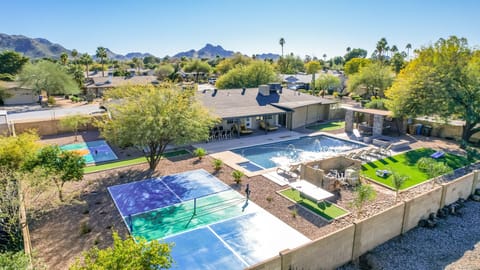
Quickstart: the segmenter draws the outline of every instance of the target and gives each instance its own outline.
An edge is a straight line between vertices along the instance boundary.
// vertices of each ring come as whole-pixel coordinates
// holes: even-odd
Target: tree
[[[54,94],[76,94],[80,92],[80,90],[78,86],[71,76],[67,72],[64,67],[54,63],[43,60],[35,64],[26,65],[19,75],[19,80],[21,84],[30,87],[38,94],[45,90],[48,96]]]
[[[75,64],[77,64],[77,58],[79,54],[77,50],[75,49],[74,48],[71,52],[71,55]]]
[[[219,74],[225,74],[232,69],[240,65],[244,65],[245,66],[251,63],[252,59],[239,53],[235,53],[232,57],[224,59],[219,62],[215,68],[215,71]]]
[[[469,141],[472,135],[480,131],[480,127],[476,127],[480,122],[480,73],[480,51],[470,49],[466,39],[453,36],[447,39],[440,39],[433,45],[420,49],[416,58],[411,61],[400,73],[391,88],[386,92],[386,96],[391,100],[387,102],[387,107],[394,112],[396,117],[411,117],[429,115],[436,116],[446,120],[454,118],[465,121],[462,136],[463,144]]]
[[[379,97],[377,96],[383,97],[385,89],[391,86],[394,78],[394,74],[390,69],[390,67],[382,65],[383,64],[377,62],[366,66],[360,69],[359,72],[351,76],[350,77],[348,83],[348,91],[353,92],[366,97],[374,96]]]
[[[68,59],[68,54],[65,52],[63,52],[60,56],[60,60],[63,66],[64,64],[64,67],[67,63]]]
[[[92,57],[89,54],[85,53],[86,54],[82,54],[80,58],[80,63],[84,65],[85,65],[86,71],[86,75],[88,79],[89,76],[89,64],[90,66],[93,62],[93,61]]]
[[[119,146],[132,145],[142,150],[148,161],[151,171],[156,168],[166,147],[171,144],[178,145],[207,140],[209,136],[209,130],[216,122],[216,118],[210,115],[207,108],[203,107],[200,102],[196,99],[194,90],[182,90],[173,85],[164,84],[157,87],[151,85],[145,86],[128,86],[111,90],[105,94],[107,98],[122,100],[119,102],[114,102],[107,104],[112,118],[107,117],[96,123],[100,130],[103,137],[109,141]]]
[[[77,141],[78,129],[82,126],[86,126],[91,120],[88,116],[77,114],[74,115],[70,115],[63,118],[60,121],[61,126],[70,130],[75,133],[74,134],[75,138],[74,139],[75,143]]]
[[[175,70],[174,66],[170,64],[161,64],[156,70],[157,79],[162,81],[168,78],[169,78],[174,74]]]
[[[84,72],[81,66],[77,65],[69,65],[67,69],[68,74],[70,74],[76,83],[79,88],[83,88],[85,79],[84,78]]]
[[[216,82],[216,87],[221,89],[225,89],[240,88],[244,87],[248,88],[253,87],[258,87],[259,85],[273,82],[278,81],[277,75],[273,69],[272,65],[267,62],[257,60],[246,66],[241,65],[231,70],[224,75],[219,77]]]
[[[20,205],[19,196],[19,189],[18,182],[15,178],[15,174],[13,170],[2,165],[0,168],[0,226],[1,230],[0,239],[0,252],[11,251],[18,251],[22,249],[23,245],[23,240],[20,225],[19,227],[20,221],[19,209]]]
[[[102,71],[102,77],[104,77],[104,59],[107,58],[107,52],[106,48],[102,47],[98,47],[96,51],[96,57],[101,59]]]
[[[30,261],[30,259],[28,255],[23,251],[19,251],[17,252],[10,252],[0,253],[0,269],[9,270],[16,270],[25,269],[23,270],[29,269]]]
[[[367,184],[361,184],[355,189],[354,194],[353,206],[357,209],[357,218],[360,218],[363,208],[365,204],[366,203],[375,199],[376,197],[376,192],[372,186]]]
[[[284,54],[283,50],[285,43],[286,43],[284,38],[282,38],[284,37],[280,38],[279,43],[281,47],[281,51],[282,59]]]
[[[354,58],[365,58],[367,55],[367,51],[363,49],[359,48],[355,48],[349,51],[344,55],[344,59],[345,63],[349,61]]]
[[[11,93],[7,92],[7,90],[5,86],[1,83],[1,80],[0,82],[0,105],[3,105],[5,99],[9,98],[13,95]]]
[[[321,74],[317,80],[316,83],[316,90],[320,90],[321,92],[322,97],[324,97],[325,93],[329,90],[334,90],[339,88],[341,84],[341,83],[340,79],[336,76],[328,74]]]
[[[137,70],[137,74],[138,73],[140,72],[140,68],[144,67],[143,66],[143,60],[140,58],[136,58],[135,56],[132,60],[132,61],[135,66]]]
[[[26,169],[31,170],[38,167],[41,168],[47,178],[51,179],[57,188],[59,200],[63,202],[64,200],[62,191],[65,183],[71,181],[78,181],[82,179],[84,173],[83,169],[85,166],[85,162],[84,158],[74,151],[68,151],[60,149],[60,147],[56,145],[49,146],[45,146],[40,150],[35,158],[31,160],[26,164]]]
[[[211,68],[209,64],[200,60],[201,59],[195,59],[191,61],[184,67],[184,71],[187,72],[194,72],[196,75],[196,81],[198,84],[199,78],[199,73],[206,73],[208,74],[210,72]]]
[[[12,51],[7,51],[9,50],[1,52],[0,53],[0,74],[6,74],[15,75],[19,73],[23,67],[29,60],[29,58],[23,56],[19,53]]]
[[[307,74],[312,74],[312,88],[315,89],[315,76],[317,72],[321,69],[321,64],[317,61],[311,61],[305,64],[305,69]]]
[[[144,239],[141,239],[136,242],[130,235],[124,240],[121,239],[117,232],[113,232],[113,246],[102,250],[95,246],[83,254],[84,259],[82,263],[79,258],[70,268],[70,270],[83,270],[106,269],[167,269],[171,267],[173,260],[170,254],[171,245],[157,241],[152,241],[148,242]]]
[[[398,74],[403,67],[404,69],[405,63],[404,57],[401,53],[397,52],[395,52],[390,61],[390,64],[396,74]]]
[[[376,46],[377,57],[382,63],[385,59],[385,57],[384,53],[387,52],[388,43],[386,39],[386,38],[382,37],[377,43]]]
[[[12,170],[17,170],[23,167],[26,161],[31,159],[35,156],[39,146],[37,142],[40,140],[37,134],[33,132],[27,132],[19,135],[15,137],[8,137],[0,136],[0,167],[8,168]]]
[[[410,50],[411,48],[412,50],[412,46],[409,42],[406,46],[407,52],[407,56],[409,60],[410,58],[409,54]]]
[[[303,62],[301,58],[292,54],[291,54],[284,57],[280,58],[277,62],[278,71],[283,74],[295,74],[299,72],[303,72],[305,67]]]
[[[398,172],[392,171],[392,184],[396,193],[395,198],[395,202],[397,202],[398,196],[400,189],[405,182],[406,181],[407,181],[409,177],[408,176],[399,174]]]
[[[368,65],[372,63],[373,62],[369,59],[361,58],[353,58],[346,62],[344,66],[344,70],[345,74],[350,75],[352,75],[358,72],[360,69],[361,68]]]

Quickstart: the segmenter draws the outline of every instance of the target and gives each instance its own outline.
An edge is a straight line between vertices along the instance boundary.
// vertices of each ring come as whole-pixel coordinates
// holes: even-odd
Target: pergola
[[[363,131],[367,130],[371,130],[371,136],[378,136],[382,135],[384,128],[384,121],[385,117],[392,115],[392,112],[383,110],[362,108],[358,107],[346,107],[345,126],[345,132],[352,132],[355,127]],[[356,123],[355,119],[355,112],[362,113],[370,115],[373,115],[373,121],[370,123]]]

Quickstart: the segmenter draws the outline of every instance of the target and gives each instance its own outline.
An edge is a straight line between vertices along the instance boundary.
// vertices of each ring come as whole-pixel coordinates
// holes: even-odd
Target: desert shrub
[[[50,105],[55,105],[56,103],[56,101],[54,97],[53,96],[49,96],[47,100],[47,103]]]
[[[200,160],[207,154],[207,151],[204,149],[202,148],[198,148],[194,150],[193,153],[197,158],[198,156],[199,161]]]
[[[238,184],[240,184],[243,176],[244,176],[244,173],[238,170],[234,170],[232,173],[232,177],[233,177],[235,182]]]
[[[213,163],[213,166],[216,171],[218,171],[222,168],[223,164],[223,161],[219,159],[214,159],[212,163]]]

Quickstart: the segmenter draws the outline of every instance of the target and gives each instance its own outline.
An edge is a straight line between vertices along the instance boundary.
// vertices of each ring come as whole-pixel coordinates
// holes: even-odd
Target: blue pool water
[[[247,161],[245,162],[237,163],[237,165],[238,165],[249,171],[253,172],[257,171],[264,170],[264,168],[257,165],[249,161]]]
[[[329,157],[339,153],[359,148],[365,147],[365,145],[328,136],[324,135],[319,135],[317,136],[308,136],[297,139],[242,148],[234,149],[231,151],[266,169],[276,167],[282,164],[299,162]]]

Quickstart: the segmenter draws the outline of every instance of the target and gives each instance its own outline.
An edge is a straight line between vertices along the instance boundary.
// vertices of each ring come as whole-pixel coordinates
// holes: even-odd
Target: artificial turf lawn
[[[345,210],[340,208],[331,202],[325,201],[318,204],[317,203],[305,198],[301,198],[299,191],[292,189],[287,189],[280,192],[281,194],[290,199],[310,210],[324,218],[329,221],[334,219],[347,213]]]
[[[437,151],[431,149],[421,148],[415,150],[382,159],[362,165],[362,174],[371,179],[394,189],[392,182],[392,175],[390,174],[386,177],[381,177],[376,175],[376,170],[384,170],[393,171],[408,177],[408,178],[400,188],[402,190],[413,186],[430,179],[425,172],[420,171],[416,165],[416,162],[423,157],[428,157]],[[437,159],[437,162],[443,162],[453,170],[466,166],[471,163],[464,157],[446,153],[443,157]]]
[[[84,173],[90,173],[117,168],[125,166],[138,165],[136,164],[146,163],[147,159],[143,156],[137,158],[125,160],[111,162],[93,166],[89,166],[84,168]],[[182,149],[182,150],[173,151],[164,153],[162,157],[167,158],[178,156],[190,154],[191,153],[186,150]]]
[[[314,125],[313,125],[306,127],[308,129],[318,131],[330,131],[334,130],[343,129],[345,126],[345,121],[332,121],[332,122]]]

